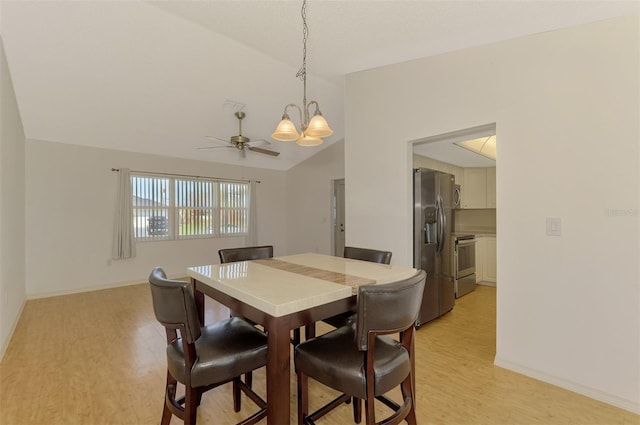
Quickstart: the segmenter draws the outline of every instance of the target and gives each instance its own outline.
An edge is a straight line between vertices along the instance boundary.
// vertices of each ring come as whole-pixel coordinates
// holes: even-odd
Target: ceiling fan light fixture
[[[319,145],[323,143],[322,139],[318,137],[313,137],[304,133],[303,134],[300,138],[296,140],[296,144],[300,146],[315,146]]]
[[[272,135],[272,138],[279,141],[294,141],[300,138],[302,136],[298,133],[294,123],[290,120],[289,115],[285,113],[282,118],[276,129]]]

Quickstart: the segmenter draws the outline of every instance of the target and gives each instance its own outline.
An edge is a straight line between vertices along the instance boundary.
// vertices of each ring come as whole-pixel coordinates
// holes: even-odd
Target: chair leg
[[[197,403],[199,396],[199,392],[197,389],[185,386],[185,395],[184,418],[184,425],[196,425],[197,407]]]
[[[301,372],[297,372],[297,387],[298,409],[298,425],[305,425],[305,418],[308,414],[308,379],[306,375]]]
[[[292,343],[294,346],[294,347],[301,343],[301,335],[300,328],[297,328],[293,330],[293,336]]]
[[[361,400],[353,396],[352,400],[353,406],[354,422],[358,424],[362,423],[361,422],[362,412],[362,407]]]
[[[316,336],[316,326],[315,322],[310,324],[305,325],[305,340],[308,340]]]
[[[241,408],[241,391],[240,382],[239,384],[240,379],[241,378],[237,377],[232,380],[233,389],[233,400],[234,410],[235,412],[239,412]]]
[[[411,403],[410,409],[405,419],[409,425],[417,425],[417,421],[415,409],[415,401],[413,389],[413,380],[411,373],[401,384],[401,392],[405,403],[409,398]]]
[[[371,399],[368,399],[364,401],[365,407],[366,421],[366,425],[375,425],[375,411],[374,402],[375,398],[371,396]]]
[[[245,374],[245,384],[250,388],[252,388],[252,372],[250,371]]]
[[[161,421],[161,425],[169,425],[171,420],[172,414],[170,409],[168,405],[169,401],[167,398],[175,399],[176,388],[177,384],[177,380],[171,376],[169,372],[167,372],[167,376],[163,407],[164,405]]]

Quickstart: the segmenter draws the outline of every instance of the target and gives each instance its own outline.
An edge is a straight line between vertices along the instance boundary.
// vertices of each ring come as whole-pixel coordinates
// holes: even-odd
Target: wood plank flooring
[[[29,301],[0,367],[0,424],[69,425],[158,424],[161,416],[166,366],[164,332],[153,316],[149,289],[147,284]],[[425,325],[416,332],[417,404],[418,420],[421,425],[621,425],[640,424],[640,416],[494,366],[495,346],[495,288],[481,286],[474,292],[457,301],[454,310],[437,321]],[[244,398],[242,411],[237,415],[232,408],[231,389],[228,385],[214,389],[204,396],[198,415],[198,424],[232,424],[253,413],[256,407]],[[319,424],[334,425],[352,423],[351,406],[343,406],[321,419]],[[206,323],[228,317],[227,309],[207,299]],[[311,382],[311,409],[335,394]],[[264,369],[254,375],[254,387],[265,396]],[[296,423],[295,376],[292,372],[291,423]],[[319,323],[319,332],[331,329]],[[387,414],[385,407],[378,407],[380,413]],[[182,423],[174,417],[172,425]]]

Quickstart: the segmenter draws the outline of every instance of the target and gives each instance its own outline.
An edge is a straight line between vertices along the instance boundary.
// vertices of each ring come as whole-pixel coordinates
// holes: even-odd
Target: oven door
[[[476,277],[475,273],[455,280],[455,297],[459,298],[466,294],[475,290],[476,286]]]
[[[476,269],[475,264],[475,239],[456,240],[456,280],[475,273]]]

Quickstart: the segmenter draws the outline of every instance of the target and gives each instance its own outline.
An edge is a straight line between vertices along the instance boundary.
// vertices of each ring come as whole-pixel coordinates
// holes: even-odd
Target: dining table
[[[244,317],[264,327],[267,332],[268,355],[266,369],[267,423],[273,425],[289,424],[290,420],[290,365],[291,359],[290,330],[306,326],[308,338],[313,336],[316,322],[329,317],[355,309],[357,300],[357,288],[362,285],[383,284],[405,279],[414,275],[418,271],[411,267],[381,264],[315,253],[306,253],[262,259],[189,267],[187,273],[195,291],[201,323],[204,323],[204,299],[206,295],[226,306],[236,315]]]

